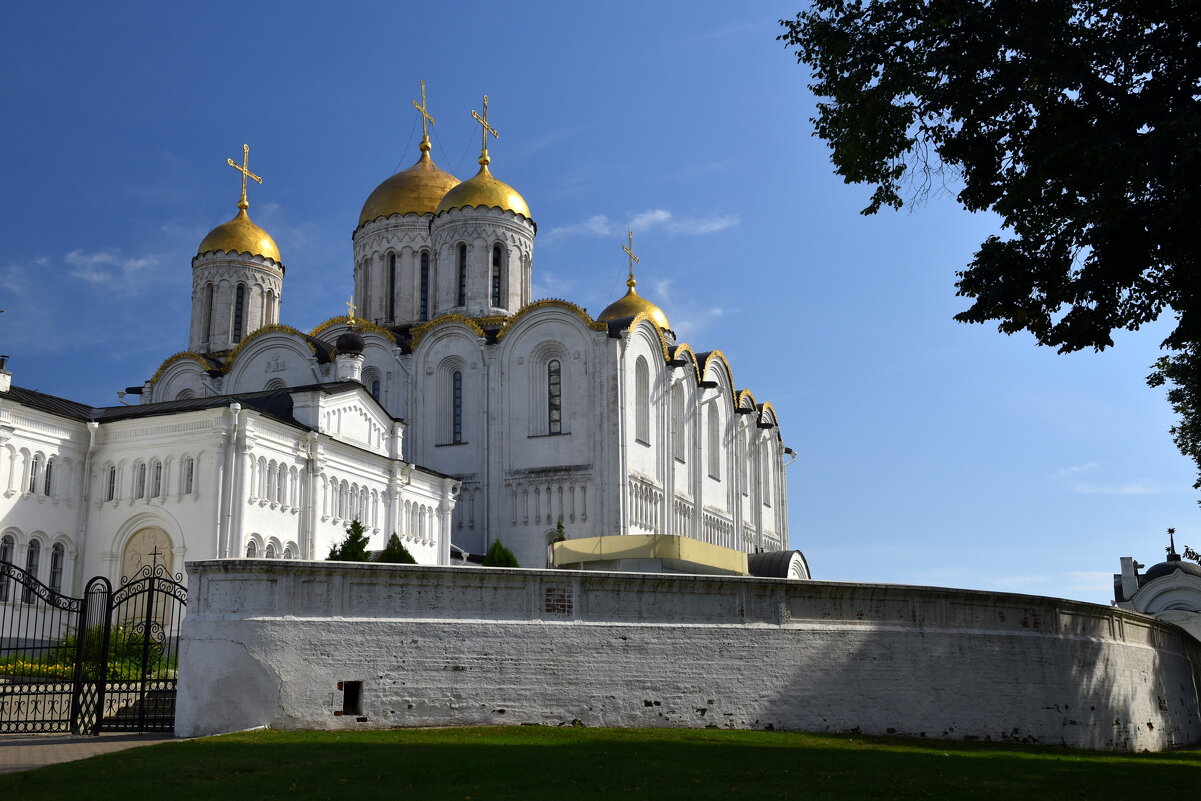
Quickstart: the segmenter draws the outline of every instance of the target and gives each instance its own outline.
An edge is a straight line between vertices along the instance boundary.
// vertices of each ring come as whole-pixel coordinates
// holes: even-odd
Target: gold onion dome
[[[627,281],[628,290],[626,295],[611,304],[596,318],[598,322],[606,322],[633,316],[645,312],[660,329],[670,329],[670,324],[664,312],[654,303],[638,295],[635,289],[636,281],[632,274]]]
[[[488,169],[490,159],[485,149],[479,160],[480,170],[476,175],[449,190],[438,205],[436,213],[462,208],[487,207],[510,211],[532,220],[528,206],[520,194],[509,185],[495,178]]]
[[[359,220],[359,226],[376,219],[401,214],[415,213],[421,215],[434,213],[439,207],[439,202],[451,189],[461,183],[457,178],[436,166],[430,157],[430,140],[425,136],[420,145],[421,155],[418,161],[411,167],[395,174],[380,184],[369,196],[364,204]]]
[[[238,205],[240,210],[233,219],[214,228],[200,243],[197,254],[201,255],[212,252],[246,253],[267,258],[282,264],[279,251],[274,241],[269,234],[250,219],[247,213],[248,205],[244,198]]]

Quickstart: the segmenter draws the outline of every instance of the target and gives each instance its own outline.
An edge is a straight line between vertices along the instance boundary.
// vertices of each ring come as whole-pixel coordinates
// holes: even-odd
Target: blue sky
[[[234,215],[240,181],[224,161],[251,144],[251,169],[265,178],[250,190],[251,216],[274,236],[287,267],[281,321],[306,330],[344,309],[352,284],[351,234],[364,199],[381,180],[416,160],[421,125],[410,103],[426,80],[437,163],[464,179],[475,172],[480,130],[469,116],[486,91],[500,140],[490,143],[493,173],[522,192],[539,227],[534,266],[536,297],[566,297],[596,313],[624,291],[624,231],[634,226],[641,292],[662,305],[683,341],[729,355],[737,384],[774,403],[797,461],[788,468],[792,543],[805,551],[817,578],[943,585],[1055,595],[1105,603],[1120,555],[1160,562],[1167,526],[1179,528],[1178,541],[1201,547],[1192,469],[1169,442],[1170,411],[1160,393],[1143,386],[1166,326],[1123,335],[1111,352],[1062,356],[986,327],[955,324],[954,274],[998,223],[989,215],[967,215],[947,196],[868,218],[858,214],[871,192],[834,177],[824,143],[812,137],[807,73],[777,41],[778,21],[800,6],[777,2],[660,4],[225,3],[196,4],[25,4],[7,8],[0,43],[3,250],[0,260],[0,341],[17,384],[95,404],[114,404],[116,390],[145,381],[165,357],[186,347],[191,257],[205,232]]]

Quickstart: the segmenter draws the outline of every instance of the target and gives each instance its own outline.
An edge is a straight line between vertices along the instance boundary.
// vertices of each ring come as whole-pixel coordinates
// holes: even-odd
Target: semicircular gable
[[[657,343],[664,364],[670,362],[669,346],[662,331],[654,321],[653,317],[646,312],[640,312],[632,318],[627,330],[632,336],[635,332],[642,333],[653,344]]]
[[[260,391],[271,380],[282,379],[287,386],[301,386],[318,381],[311,365],[315,350],[305,335],[294,329],[286,331],[272,331],[242,343],[226,365],[227,375],[224,391],[228,393]]]
[[[349,327],[352,322],[355,329],[362,333],[374,332],[390,339],[394,339],[392,332],[376,324],[358,317],[351,318],[348,314],[329,318],[311,330],[308,335],[316,337],[329,329],[339,325],[343,325]]]
[[[696,354],[692,347],[686,343],[681,343],[671,348],[671,356],[670,363],[674,366],[684,367],[690,365],[692,369],[692,375],[698,384],[701,379],[700,364]]]
[[[200,371],[206,373],[217,366],[198,353],[185,351],[174,354],[163,361],[149,380],[149,383],[154,384],[158,382],[170,367],[182,362],[191,362],[198,366]]]
[[[260,338],[274,334],[283,334],[297,337],[304,342],[311,352],[315,353],[315,349],[307,340],[302,332],[290,326],[278,324],[263,326],[250,333],[231,351],[224,364],[223,371],[228,374],[233,370],[234,365],[240,354]]]
[[[415,351],[424,339],[434,333],[441,333],[445,329],[455,327],[464,328],[476,338],[485,338],[485,333],[476,320],[459,314],[448,314],[436,318],[427,323],[415,327],[411,330],[412,346]]]
[[[543,299],[526,305],[517,311],[505,324],[495,337],[498,341],[519,330],[524,319],[530,315],[545,309],[560,309],[574,317],[586,328],[590,330],[601,331],[607,330],[607,324],[595,322],[585,309],[569,301],[558,299]]]
[[[180,397],[180,393],[189,390],[198,397],[206,393],[208,372],[214,366],[195,354],[178,354],[166,362],[159,369],[151,380],[151,396],[154,401],[174,400]]]
[[[749,389],[744,389],[737,392],[735,396],[735,409],[747,409],[753,411],[757,410],[757,404],[753,395]]]
[[[702,380],[716,380],[723,377],[732,403],[734,399],[734,382],[730,365],[723,352],[718,349],[697,355],[701,360],[701,372]]]
[[[766,401],[758,406],[759,411],[758,422],[763,425],[770,425],[778,428],[779,424],[776,412],[770,401]]]

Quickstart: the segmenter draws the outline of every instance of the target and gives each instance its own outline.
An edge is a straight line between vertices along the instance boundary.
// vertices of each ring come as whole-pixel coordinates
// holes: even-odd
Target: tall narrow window
[[[650,444],[649,369],[646,360],[641,356],[636,360],[635,371],[635,396],[634,400],[636,420],[635,433],[636,440],[644,444]]]
[[[37,578],[39,573],[41,544],[36,539],[29,543],[27,550],[26,571],[32,578]],[[27,587],[23,595],[23,602],[29,604],[34,602],[35,598],[32,588]]]
[[[191,494],[193,490],[195,461],[191,456],[184,461],[183,468],[183,494]]]
[[[467,246],[461,243],[458,247],[458,270],[457,293],[457,306],[465,306],[467,293]]]
[[[274,544],[270,543],[266,545],[264,556],[268,559],[276,559],[276,550]]]
[[[4,535],[0,540],[0,562],[12,563],[14,558],[15,540],[11,535]],[[9,579],[7,574],[0,575],[0,603],[6,603],[9,598]]]
[[[256,543],[251,539],[247,544],[245,554],[247,558],[255,558],[257,555],[257,548]]]
[[[548,363],[547,374],[548,400],[548,430],[550,434],[562,434],[562,413],[561,402],[562,398],[561,387],[561,364],[559,360],[552,360]]]
[[[720,448],[721,444],[721,435],[719,429],[719,417],[715,403],[709,403],[706,412],[707,434],[707,453],[708,474],[711,478],[720,480],[721,458]]]
[[[686,462],[686,448],[684,418],[684,390],[682,384],[677,383],[673,386],[671,395],[672,403],[672,447],[674,459],[681,462]]]
[[[492,250],[491,294],[491,302],[492,306],[497,307],[501,306],[501,294],[503,253],[500,245],[495,245]]]
[[[453,405],[452,418],[452,442],[456,444],[463,442],[462,433],[462,371],[454,371],[452,378],[452,401]]]
[[[38,480],[41,470],[41,462],[42,456],[33,456],[30,466],[29,480],[27,490],[30,493],[36,493],[38,486]]]
[[[244,285],[239,284],[236,290],[236,294],[234,314],[232,338],[234,342],[240,342],[243,336],[244,319],[245,313],[246,290]]]
[[[273,324],[278,322],[276,312],[276,303],[274,290],[268,290],[265,296],[265,313],[263,319],[263,324]]]
[[[284,547],[282,558],[285,559],[291,559],[295,558],[293,549],[290,544]]]
[[[115,466],[109,466],[107,474],[106,501],[113,501],[116,495],[117,475],[117,470]]]
[[[420,281],[420,307],[419,311],[421,320],[429,319],[430,274],[430,257],[428,251],[421,252]]]
[[[134,486],[134,498],[139,499],[144,498],[146,486],[146,463],[140,463],[135,467]]]
[[[150,497],[158,497],[162,494],[163,462],[156,461],[153,466],[151,489]]]
[[[381,384],[380,379],[376,378],[371,380],[370,392],[375,400],[380,401]]]
[[[62,580],[63,566],[65,551],[64,546],[60,543],[56,543],[52,548],[50,562],[50,588],[56,592],[61,592],[62,586]]]
[[[772,481],[774,477],[770,470],[770,447],[764,443],[760,449],[760,474],[759,479],[763,506],[771,506],[771,489]]]
[[[43,493],[48,497],[52,497],[53,479],[53,473],[54,463],[52,460],[48,460],[46,465],[43,486]]]
[[[212,328],[212,317],[214,297],[214,286],[210,283],[205,285],[204,298],[204,330],[202,336],[202,341],[206,343],[210,340]]]
[[[390,322],[395,320],[396,282],[396,256],[393,252],[389,257],[388,299],[387,300],[387,319]]]

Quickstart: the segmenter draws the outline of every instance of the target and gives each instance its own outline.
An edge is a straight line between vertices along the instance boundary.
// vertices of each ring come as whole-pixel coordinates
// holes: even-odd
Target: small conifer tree
[[[513,553],[506,547],[502,543],[499,539],[494,540],[483,558],[482,565],[488,567],[519,567],[518,562]]]
[[[357,562],[364,562],[369,561],[368,550],[369,537],[365,534],[364,528],[359,520],[355,519],[350,522],[346,529],[347,534],[346,539],[339,544],[332,547],[326,560]]]
[[[386,546],[377,556],[376,561],[382,563],[409,564],[416,564],[416,560],[407,549],[400,540],[397,534],[393,533],[388,540]]]

